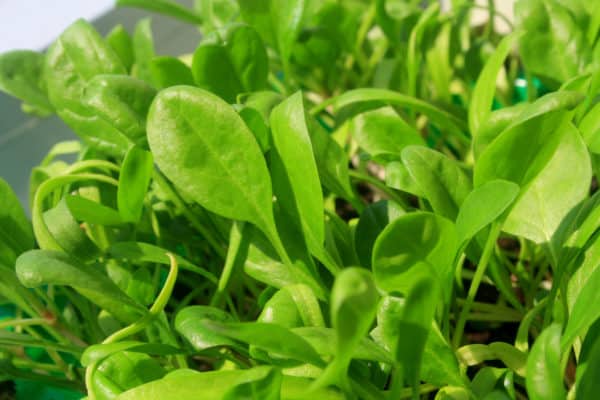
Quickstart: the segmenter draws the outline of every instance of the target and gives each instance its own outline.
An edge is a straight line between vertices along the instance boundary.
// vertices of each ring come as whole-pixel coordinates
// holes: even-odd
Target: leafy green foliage
[[[142,19],[130,33],[118,25],[103,38],[87,21],[76,21],[43,53],[21,50],[0,55],[0,90],[22,101],[24,111],[40,117],[56,113],[82,140],[56,144],[32,172],[30,183],[31,222],[9,185],[0,179],[0,296],[10,316],[0,322],[0,371],[5,379],[21,379],[80,392],[90,399],[336,399],[547,399],[592,398],[598,391],[600,315],[597,308],[600,279],[600,196],[597,192],[600,160],[600,109],[596,95],[600,86],[600,6],[591,1],[519,0],[513,33],[498,34],[495,21],[507,18],[494,7],[454,0],[451,11],[440,9],[437,1],[197,0],[192,9],[170,0],[118,0],[117,4],[160,13],[199,27],[203,38],[191,54],[159,54],[150,19]],[[479,26],[470,25],[474,8],[488,8],[490,19]]]

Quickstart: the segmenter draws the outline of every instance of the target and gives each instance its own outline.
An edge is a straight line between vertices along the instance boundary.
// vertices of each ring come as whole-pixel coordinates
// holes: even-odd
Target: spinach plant
[[[437,1],[199,0],[189,9],[171,0],[118,0],[117,5],[138,7],[197,25],[204,37],[192,54],[156,55],[150,18],[140,21],[132,35],[119,25],[103,36],[84,20],[75,21],[45,52],[15,51],[0,55],[0,89],[23,101],[23,110],[39,117],[57,114],[81,139],[56,144],[30,175],[30,220],[7,182],[0,180],[0,295],[11,316],[0,322],[1,373],[4,379],[21,379],[78,392],[90,399],[451,399],[590,399],[598,392],[600,363],[599,252],[600,203],[597,184],[600,161],[599,54],[600,8],[590,1],[517,0],[516,22],[507,36],[496,32],[497,11],[492,0],[484,7],[465,0],[453,1],[451,10],[441,10]],[[490,13],[487,23],[472,27],[469,15],[479,7]]]

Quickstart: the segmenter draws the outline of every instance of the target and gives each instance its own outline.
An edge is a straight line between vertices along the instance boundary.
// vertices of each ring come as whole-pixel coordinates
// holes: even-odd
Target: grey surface
[[[0,92],[0,176],[10,184],[26,207],[28,203],[28,182],[31,169],[39,163],[54,143],[64,140],[70,140],[76,138],[73,132],[60,120],[56,116],[43,119],[32,117],[23,113],[20,109],[20,102]],[[151,16],[156,50],[157,54],[178,55],[193,52],[199,41],[200,35],[196,27],[168,18],[138,10],[126,8],[118,8],[92,22],[102,35],[107,34],[116,24],[121,24],[132,34],[136,22],[145,17]]]

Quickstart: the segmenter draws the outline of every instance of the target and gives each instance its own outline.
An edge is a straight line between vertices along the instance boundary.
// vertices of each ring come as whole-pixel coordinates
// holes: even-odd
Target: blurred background
[[[0,52],[18,49],[43,50],[67,27],[79,17],[91,21],[103,36],[117,24],[121,24],[131,33],[136,22],[149,15],[145,12],[127,8],[114,8],[114,0],[0,0]],[[28,182],[31,169],[39,163],[53,144],[59,141],[75,139],[75,135],[55,116],[42,119],[25,114],[20,109],[20,102],[0,92],[0,177],[4,178],[14,189],[24,205],[28,205]],[[152,26],[157,54],[170,54],[177,55],[192,52],[198,44],[200,34],[196,28],[169,18],[162,17],[155,14],[152,18]],[[511,17],[513,0],[495,0],[497,9]],[[473,13],[473,23],[480,23],[486,20],[488,13],[482,9]],[[508,29],[503,21],[498,18],[496,28],[501,31]],[[443,9],[449,9],[451,0],[440,0]],[[179,0],[182,5],[192,6],[193,0]],[[485,4],[490,0],[477,0],[476,3]]]

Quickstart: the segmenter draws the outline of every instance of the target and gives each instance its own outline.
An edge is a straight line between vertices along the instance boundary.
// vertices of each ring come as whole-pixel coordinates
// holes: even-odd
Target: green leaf
[[[283,2],[275,0],[269,0],[265,1],[239,1],[240,10],[243,20],[255,28],[266,42],[274,47],[279,53],[284,70],[288,74],[291,72],[288,66],[292,52],[293,45],[299,35],[306,5],[304,0],[292,0]]]
[[[116,400],[135,400],[139,399],[152,400],[169,400],[173,399],[184,400],[190,400],[198,398],[198,389],[202,387],[202,396],[207,399],[214,400],[223,399],[227,392],[236,386],[255,381],[260,381],[272,373],[273,368],[269,366],[260,366],[243,370],[227,370],[203,372],[181,369],[167,375],[162,379],[139,386],[124,393],[117,397]],[[284,375],[281,390],[283,400],[302,399],[305,391],[310,384],[310,380],[297,377],[289,377]],[[314,392],[316,398],[327,400],[340,400],[345,398],[329,388]]]
[[[369,205],[362,213],[355,229],[354,236],[356,251],[362,266],[370,268],[373,250],[373,246],[378,236],[388,224],[406,213],[401,207],[392,201],[387,200],[383,200]]]
[[[16,50],[0,54],[0,90],[25,102],[28,106],[33,107],[36,112],[42,115],[47,115],[53,113],[53,108],[48,99],[46,91],[43,73],[44,55],[37,52],[26,50]]]
[[[128,72],[130,71],[134,61],[134,54],[132,38],[122,25],[120,24],[112,29],[107,35],[105,39],[107,43],[118,56]]]
[[[149,83],[153,83],[150,67],[152,60],[155,56],[153,35],[151,29],[151,22],[150,18],[146,18],[139,21],[136,25],[133,37],[133,43],[134,63],[132,67],[132,74],[134,77]]]
[[[450,295],[453,273],[453,262],[457,247],[457,241],[455,228],[452,222],[438,215],[426,212],[415,212],[403,215],[392,222],[381,232],[374,245],[372,262],[374,278],[378,287],[388,292],[399,292],[404,293],[411,288],[414,281],[423,274],[429,274],[429,268],[434,268],[435,275],[439,278],[441,287],[445,297]]]
[[[492,55],[488,59],[478,78],[472,94],[469,110],[469,129],[473,137],[479,136],[482,124],[489,118],[491,111],[495,94],[497,77],[515,41],[518,37],[518,34],[514,33],[503,38]]]
[[[70,286],[91,301],[107,311],[120,320],[126,322],[134,322],[146,313],[146,310],[121,291],[109,278],[99,270],[98,266],[81,265],[78,261],[63,253],[49,250],[31,250],[20,255],[16,262],[16,268],[17,276],[23,285],[30,288],[38,287],[49,284]]]
[[[193,11],[182,6],[175,1],[167,0],[117,0],[117,6],[134,7],[145,9],[149,11],[155,12],[176,18],[185,22],[193,24],[202,24],[202,17]]]
[[[418,184],[411,175],[404,164],[398,161],[394,161],[387,164],[385,172],[386,172],[385,179],[386,185],[391,188],[403,191],[419,197],[425,197],[425,195]]]
[[[399,160],[401,151],[407,146],[412,145],[426,145],[419,132],[413,127],[407,123],[390,107],[385,107],[360,114],[352,120],[352,133],[354,138],[360,147],[375,158],[383,160]]]
[[[413,393],[418,390],[419,379],[423,355],[439,299],[439,286],[430,268],[429,273],[424,274],[413,282],[407,294],[401,318],[398,322],[398,329],[400,333],[400,338],[392,347],[392,354],[395,359],[402,367],[402,372],[406,380],[413,388]]]
[[[151,103],[157,92],[145,82],[128,76],[116,75],[97,75],[86,84],[82,97],[81,102],[104,121],[133,142],[139,145],[146,146],[146,119]]]
[[[558,324],[553,324],[545,329],[536,340],[530,353],[527,360],[527,374],[526,385],[528,394],[532,400],[561,400],[566,398],[566,395],[563,383],[563,375],[561,370],[560,361],[561,354],[560,350],[561,332],[561,326]]]
[[[136,223],[140,220],[144,205],[144,201],[152,175],[153,169],[153,164],[152,153],[132,146],[126,154],[120,170],[117,197],[117,201],[119,212],[124,221]]]
[[[311,364],[320,367],[324,366],[324,363],[315,350],[308,342],[301,337],[290,330],[279,325],[268,323],[250,322],[244,323],[205,321],[205,326],[214,332],[227,337],[246,343],[253,345],[278,357],[283,357]]]
[[[349,170],[348,166],[349,162],[348,155],[320,124],[313,120],[308,121],[310,137],[321,183],[327,189],[350,202],[357,208],[354,192],[350,183]]]
[[[500,360],[509,368],[519,375],[524,377],[526,373],[527,354],[521,351],[507,343],[503,342],[493,342],[488,345],[478,344],[465,345],[457,350],[457,356],[462,363],[468,366],[477,365],[490,360]]]
[[[528,186],[521,192],[503,226],[503,231],[527,238],[537,243],[549,242],[563,219],[573,208],[587,197],[592,176],[591,164],[587,150],[579,133],[570,122],[557,127],[562,137],[556,149],[540,172],[530,181]]]
[[[434,323],[428,334],[423,352],[421,366],[421,380],[432,384],[438,386],[448,385],[461,386],[465,384],[460,371],[457,358],[453,350],[440,331],[436,324]],[[400,335],[401,340],[403,335]]]
[[[317,298],[310,287],[302,284],[298,284],[285,287],[274,294],[265,305],[257,322],[274,323],[290,328],[304,325],[305,326],[324,327],[325,325],[322,313]]]
[[[402,152],[402,158],[404,165],[419,188],[431,205],[435,212],[447,218],[455,219],[461,205],[471,190],[471,180],[469,176],[456,161],[450,159],[441,153],[423,146],[408,146]]]
[[[258,33],[251,26],[236,24],[202,42],[193,54],[192,71],[194,79],[197,85],[218,95],[230,103],[234,103],[238,94],[266,88],[266,84],[268,72],[268,60],[266,50]]]
[[[68,254],[83,260],[89,260],[95,258],[98,254],[100,250],[96,244],[88,236],[85,231],[81,229],[80,225],[75,218],[67,203],[67,197],[64,197],[55,207],[44,212],[43,217],[44,222],[47,226],[50,233],[62,249]]]
[[[565,109],[571,109],[580,102],[582,96],[577,93],[564,91],[549,94],[539,99],[524,110],[522,114],[491,143],[483,152],[477,161],[474,171],[474,185],[478,186],[489,180],[502,179],[514,182],[525,189],[529,183],[542,170],[554,153],[564,135],[569,129],[565,126],[569,117]]]
[[[272,203],[271,182],[264,158],[256,141],[244,122],[230,106],[218,97],[204,90],[185,86],[178,86],[161,91],[152,104],[148,119],[148,141],[157,165],[176,186],[185,190],[193,200],[209,210],[225,217],[252,222],[271,238],[275,231]]]
[[[244,267],[244,271],[253,278],[276,288],[283,288],[287,286],[300,283],[309,286],[320,300],[324,300],[326,296],[326,291],[321,283],[315,280],[313,273],[314,269],[314,264],[309,256],[302,238],[294,232],[288,232],[292,224],[287,224],[287,217],[282,215],[283,219],[282,224],[278,224],[279,234],[285,234],[292,233],[289,240],[283,240],[286,244],[286,250],[290,255],[292,262],[291,266],[283,263],[277,255],[270,241],[259,230],[250,230],[250,243],[247,257]]]
[[[108,226],[124,224],[124,222],[119,213],[114,209],[94,201],[81,196],[71,195],[66,195],[64,199],[68,208],[75,219],[79,221],[83,221],[88,223]]]
[[[323,244],[325,237],[323,199],[317,168],[305,119],[304,106],[301,92],[297,92],[274,108],[270,118],[274,146],[281,163],[283,176],[277,179],[273,170],[275,188],[283,179],[292,193],[277,193],[280,206],[290,215],[298,217],[303,235],[310,250],[318,258],[324,258]]]
[[[435,107],[429,103],[422,100],[389,90],[371,88],[357,89],[347,91],[340,95],[323,102],[311,110],[311,114],[316,114],[326,107],[330,105],[335,113],[342,108],[353,104],[380,101],[390,105],[403,107],[423,114],[430,118],[434,123],[443,128],[460,136],[467,128],[464,121],[447,112]]]
[[[222,27],[232,22],[238,18],[240,13],[238,4],[236,0],[194,0],[194,8],[202,17],[202,30],[205,34]]]
[[[332,384],[336,384],[347,391],[351,388],[347,373],[356,348],[367,335],[375,317],[379,296],[370,272],[363,268],[351,267],[342,270],[336,277],[331,293],[330,308],[331,322],[336,334],[335,358],[327,367],[317,382],[317,388]]]
[[[49,49],[46,56],[45,73],[48,84],[48,95],[59,116],[82,138],[87,142],[104,150],[114,153],[123,153],[129,145],[129,140],[104,119],[98,117],[96,113],[81,102],[81,98],[89,81],[97,75],[104,74],[125,74],[126,70],[119,58],[91,25],[83,20],[78,20],[65,30]]]
[[[16,195],[5,180],[0,177],[0,262],[9,265],[13,265],[18,255],[25,251],[33,248],[34,244],[34,239],[32,227]]]
[[[180,310],[175,317],[174,326],[176,331],[187,340],[187,341],[195,350],[200,351],[217,346],[235,346],[235,342],[224,335],[210,329],[205,326],[204,321],[232,322],[233,318],[227,313],[217,308],[205,306],[189,306]]]
[[[149,65],[151,80],[157,88],[162,89],[172,86],[181,85],[194,85],[194,80],[190,67],[180,60],[174,57],[164,56],[159,56],[152,59]]]
[[[104,343],[92,345],[86,348],[80,359],[82,366],[86,367],[95,362],[99,362],[112,355],[124,351],[142,353],[150,355],[169,355],[181,353],[181,350],[167,344],[157,343],[148,343],[137,341],[120,341],[122,342],[110,343]]]
[[[310,343],[315,350],[322,356],[335,356],[337,347],[337,333],[334,329],[322,327],[298,327],[291,330],[300,336]],[[367,337],[362,337],[352,351],[352,359],[367,360],[390,364],[394,361],[388,352],[377,344]]]
[[[530,73],[562,83],[578,74],[587,64],[590,57],[590,49],[585,37],[585,33],[568,9],[558,1],[532,0],[521,0],[515,3],[516,25],[524,32],[519,41],[520,53],[525,67]]]
[[[92,386],[95,395],[98,400],[109,400],[114,398],[124,391],[137,387],[146,383],[160,379],[166,374],[166,371],[160,363],[146,354],[138,353],[127,351],[115,353],[103,360],[93,372],[91,378]]]
[[[278,369],[272,368],[264,377],[237,385],[228,390],[222,400],[235,400],[248,398],[270,400],[280,400],[280,395],[282,379],[282,372]]]
[[[588,328],[600,317],[600,309],[591,306],[600,300],[600,268],[596,268],[588,278],[587,281],[581,290],[574,303],[561,341],[561,349],[566,352],[571,346],[578,335],[583,335]]]
[[[576,373],[576,388],[575,390],[577,399],[584,399],[593,398],[600,388],[597,377],[600,376],[600,338],[599,331],[600,323],[597,321],[588,332],[582,346],[582,350],[579,358]]]
[[[502,214],[513,202],[519,193],[519,186],[511,182],[502,180],[492,180],[474,189],[464,200],[459,211],[456,221],[456,226],[459,243],[463,243],[471,239],[482,229],[499,218]]]

